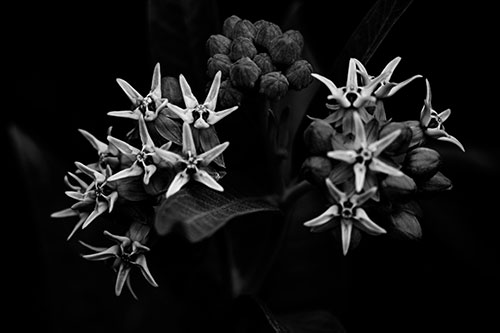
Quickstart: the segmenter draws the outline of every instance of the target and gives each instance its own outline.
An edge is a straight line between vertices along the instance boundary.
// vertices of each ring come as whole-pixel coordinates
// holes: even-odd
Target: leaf
[[[396,230],[406,237],[410,239],[418,239],[422,237],[422,230],[419,222],[416,216],[404,210],[402,210],[391,214],[391,220]]]
[[[218,192],[196,183],[190,183],[177,193],[161,204],[157,211],[155,221],[155,227],[159,235],[165,235],[172,231],[175,226],[179,225],[185,237],[191,242],[198,242],[210,236],[235,217],[257,213],[269,212],[278,213],[278,208],[260,197],[253,198],[245,197],[240,197],[230,191]]]

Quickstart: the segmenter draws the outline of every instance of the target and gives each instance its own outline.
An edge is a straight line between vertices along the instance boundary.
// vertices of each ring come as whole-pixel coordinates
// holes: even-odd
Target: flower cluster
[[[362,63],[350,58],[346,86],[339,88],[329,79],[313,72],[312,76],[322,82],[330,92],[326,106],[331,112],[325,119],[314,119],[303,134],[310,155],[302,165],[303,176],[315,184],[326,187],[331,206],[322,214],[304,223],[314,231],[332,230],[336,233],[340,231],[343,251],[345,255],[352,244],[358,244],[362,231],[372,235],[385,234],[389,228],[411,238],[418,238],[421,234],[421,228],[417,218],[420,214],[416,198],[422,193],[440,191],[451,188],[451,182],[439,170],[441,159],[437,150],[425,147],[425,143],[435,139],[453,143],[464,150],[459,141],[445,131],[442,124],[450,115],[450,109],[439,113],[432,109],[430,84],[426,79],[427,95],[418,121],[395,122],[387,119],[383,101],[421,75],[416,75],[400,83],[391,82],[391,76],[401,58],[397,57],[389,63],[378,77],[370,75]]]
[[[82,256],[89,260],[99,260],[114,259],[113,266],[117,272],[117,278],[115,292],[119,295],[125,282],[134,297],[129,278],[129,270],[135,266],[139,267],[147,281],[153,286],[157,286],[146,264],[145,254],[149,249],[146,244],[154,216],[148,209],[140,209],[142,218],[130,217],[129,221],[123,221],[124,214],[115,214],[115,210],[123,210],[133,206],[153,208],[169,199],[190,181],[197,182],[215,191],[224,191],[219,181],[225,174],[225,166],[222,154],[230,142],[220,143],[213,125],[237,109],[237,105],[221,111],[215,111],[220,84],[221,72],[216,73],[207,96],[203,104],[199,104],[192,92],[184,76],[180,75],[180,86],[185,107],[181,107],[171,103],[162,93],[162,81],[159,63],[154,68],[151,91],[144,97],[139,93],[125,80],[117,79],[118,83],[133,104],[131,110],[115,111],[107,112],[111,116],[132,119],[135,125],[124,140],[111,136],[111,128],[105,141],[100,140],[86,130],[79,130],[97,152],[98,157],[96,162],[88,163],[75,162],[77,170],[69,173],[64,179],[69,189],[65,195],[77,201],[68,208],[51,214],[55,218],[78,217],[78,221],[69,235],[68,240],[80,230],[86,228],[100,217],[105,217],[109,220],[119,220],[117,224],[125,227],[125,236],[116,235],[104,230],[104,234],[119,244],[108,248],[99,248],[82,242],[82,244],[97,253]]]
[[[302,34],[296,30],[290,30],[284,31],[276,24],[266,20],[259,20],[253,23],[246,19],[242,19],[234,14],[225,20],[221,34],[211,35],[207,41],[206,46],[210,57],[207,63],[207,74],[212,77],[221,70],[223,81],[221,85],[221,105],[226,106],[240,104],[244,93],[254,89],[271,100],[277,100],[285,96],[289,89],[300,90],[308,86],[312,81],[311,75],[313,68],[307,60],[301,58],[304,42]]]

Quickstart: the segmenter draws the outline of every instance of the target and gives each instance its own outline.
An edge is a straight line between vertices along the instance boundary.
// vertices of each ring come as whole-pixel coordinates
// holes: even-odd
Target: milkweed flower
[[[80,241],[81,244],[96,252],[91,254],[83,255],[82,258],[92,261],[98,261],[114,259],[113,265],[113,269],[117,272],[117,276],[115,284],[115,295],[119,297],[125,284],[126,284],[133,297],[138,299],[132,288],[130,280],[130,272],[135,266],[139,269],[146,280],[152,287],[159,287],[152,275],[148,267],[145,255],[151,249],[143,244],[149,228],[138,223],[133,223],[125,236],[116,235],[104,230],[104,235],[117,243],[108,248],[104,247],[95,247]]]
[[[165,149],[153,148],[158,156],[165,161],[175,166],[181,166],[181,171],[179,171],[173,179],[166,192],[166,197],[169,197],[181,189],[191,179],[201,183],[208,187],[217,191],[223,191],[223,187],[204,169],[228,147],[229,142],[222,143],[199,155],[197,154],[190,126],[186,121],[183,125],[182,156],[176,153]]]
[[[334,202],[327,210],[320,215],[304,223],[304,225],[313,229],[331,222],[336,225],[340,223],[343,254],[347,254],[351,241],[351,235],[353,227],[372,235],[378,235],[386,233],[386,230],[374,223],[369,217],[366,212],[361,206],[376,194],[377,188],[373,187],[359,194],[354,192],[347,194],[341,191],[333,184],[329,178],[325,178],[325,182],[330,196]]]
[[[403,172],[381,160],[379,156],[383,151],[387,147],[398,137],[401,132],[400,128],[375,141],[372,139],[368,140],[362,120],[358,114],[354,112],[354,121],[355,137],[352,145],[352,149],[340,150],[334,150],[327,153],[328,157],[348,163],[353,165],[353,169],[355,177],[355,188],[358,193],[363,189],[368,170],[395,176],[402,176]]]
[[[451,110],[447,109],[439,113],[434,110],[431,103],[432,97],[431,91],[430,84],[428,80],[426,80],[426,97],[420,116],[420,123],[424,130],[424,133],[428,136],[435,139],[452,143],[459,147],[463,151],[465,151],[464,147],[455,137],[451,135],[446,132],[443,124],[449,117],[451,114]]]
[[[196,129],[203,129],[208,128],[216,123],[237,109],[238,106],[215,112],[216,103],[220,87],[221,77],[221,73],[219,70],[214,78],[207,96],[203,104],[199,104],[184,76],[180,73],[179,80],[181,89],[186,108],[184,109],[171,103],[167,103],[169,109],[179,116],[183,121],[193,125]]]

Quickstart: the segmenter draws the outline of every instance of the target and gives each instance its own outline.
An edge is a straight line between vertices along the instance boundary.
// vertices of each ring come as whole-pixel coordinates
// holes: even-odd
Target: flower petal
[[[367,143],[365,128],[361,118],[358,112],[352,112],[352,113],[354,124],[355,144],[354,142],[355,147],[359,148],[360,147],[366,147]]]
[[[328,99],[335,99],[341,102],[342,106],[346,107],[350,105],[350,104],[344,96],[342,90],[337,88],[335,84],[330,80],[323,76],[312,72],[311,76],[312,76],[327,86],[331,94]]]
[[[395,69],[399,63],[401,59],[401,57],[396,57],[388,63],[382,71],[382,73],[387,73],[386,79],[384,80],[388,81],[390,80],[393,73]]]
[[[341,222],[341,232],[342,244],[343,254],[346,255],[350,246],[352,229],[352,223],[351,221],[346,219],[342,219]]]
[[[113,175],[108,178],[108,181],[112,182],[120,179],[132,177],[142,175],[144,171],[142,167],[137,164],[139,163],[135,162],[130,166],[131,167],[122,170]]]
[[[459,141],[459,140],[454,137],[450,135],[446,135],[448,136],[444,136],[437,138],[439,140],[453,143],[454,144],[460,148],[464,153],[465,151],[464,147]]]
[[[106,152],[108,148],[108,145],[104,143],[99,140],[94,136],[88,132],[82,129],[78,129],[79,132],[89,141],[93,148],[97,150],[99,154]]]
[[[414,76],[401,82],[397,84],[394,84],[392,88],[389,91],[386,96],[389,97],[390,97],[393,95],[402,88],[414,80],[423,76],[421,75],[414,75]]]
[[[128,278],[131,267],[122,263],[123,264],[120,264],[119,268],[115,285],[115,292],[116,296],[120,296],[121,293],[124,285]]]
[[[52,213],[50,216],[50,217],[55,218],[63,218],[67,217],[78,216],[79,214],[79,212],[70,208],[68,208]]]
[[[96,206],[89,216],[87,218],[82,226],[82,229],[84,229],[96,218],[105,212],[108,208],[108,204],[109,203],[100,201],[101,202],[97,202]]]
[[[150,147],[154,147],[154,143],[148,132],[148,130],[143,116],[141,115],[138,120],[138,124],[139,132],[142,144],[147,147],[152,148]]]
[[[139,103],[141,101],[144,99],[142,95],[137,92],[129,83],[122,79],[118,78],[116,80],[119,85],[126,94],[127,96],[136,107]]]
[[[170,197],[171,196],[177,192],[188,182],[190,178],[186,173],[187,172],[183,171],[177,174],[172,181],[166,193],[166,198]]]
[[[221,144],[220,144],[201,154],[197,157],[200,161],[202,166],[206,166],[208,165],[216,158],[229,146],[229,142],[225,142]]]
[[[215,75],[213,80],[208,94],[205,100],[204,104],[209,110],[214,111],[216,106],[217,98],[219,91],[220,87],[221,75],[222,75],[220,69]]]
[[[93,169],[92,169],[85,165],[77,161],[75,164],[78,169],[88,175],[92,177],[98,182],[102,182],[105,180],[105,176],[97,171]]]
[[[135,110],[133,111],[111,111],[107,113],[107,115],[112,116],[123,118],[127,118],[131,119],[136,120],[139,118],[139,112],[136,112]]]
[[[78,191],[65,191],[65,194],[69,197],[73,199],[78,200],[80,201],[85,199],[85,194]]]
[[[109,212],[112,212],[114,205],[118,198],[118,192],[116,191],[114,191],[105,198],[107,199],[109,206]]]
[[[355,215],[356,221],[359,221],[356,225],[358,228],[372,235],[377,235],[386,233],[386,230],[382,228],[376,224],[369,218],[364,209],[358,207],[356,210]]]
[[[366,165],[363,163],[355,163],[353,167],[355,178],[355,188],[356,192],[360,192],[363,188],[365,180],[366,174]]]
[[[86,255],[82,255],[83,258],[87,260],[95,261],[106,260],[112,258],[116,258],[118,255],[119,250],[119,246],[118,245],[114,245],[100,252],[95,253]]]
[[[144,166],[144,172],[143,183],[146,185],[150,184],[149,183],[149,181],[152,175],[156,172],[157,168],[155,165],[151,164]]]
[[[74,174],[70,172],[68,172],[68,175],[72,177],[75,181],[77,181],[81,189],[86,189],[90,186],[80,178]],[[69,182],[68,180],[68,183],[70,186]],[[74,187],[72,186],[71,186],[72,188]]]
[[[198,182],[199,182],[212,189],[218,191],[222,192],[224,190],[222,186],[211,176],[210,177],[209,173],[204,170],[199,169],[194,175],[193,173],[193,179]]]
[[[181,156],[176,153],[169,151],[165,149],[159,148],[154,147],[154,152],[163,160],[169,163],[174,164],[175,164],[184,160]]]
[[[423,127],[427,127],[429,125],[431,118],[432,105],[431,104],[431,97],[432,99],[430,84],[428,80],[426,78],[426,97],[424,101],[424,105],[421,111],[420,118],[420,122]]]
[[[360,206],[366,202],[368,200],[374,196],[377,191],[377,187],[373,187],[369,189],[364,191],[363,193],[357,195],[353,195],[351,199],[351,200],[355,206]]]
[[[192,123],[194,120],[191,112],[188,112],[189,109],[183,109],[173,104],[169,103],[167,103],[168,109],[178,116],[181,119],[185,122],[190,123]]]
[[[161,80],[160,63],[156,63],[155,67],[154,68],[151,86],[151,94],[154,98],[158,100],[161,99],[162,94],[161,93]]]
[[[114,145],[119,151],[127,155],[134,155],[139,154],[140,150],[132,146],[126,142],[108,135],[107,139],[110,143]]]
[[[377,141],[373,142],[368,145],[368,149],[373,152],[374,156],[377,156],[398,137],[401,133],[401,129],[397,129]]]
[[[354,163],[358,155],[355,151],[351,150],[335,150],[327,153],[327,157],[338,160],[343,161],[350,164]]]
[[[333,217],[338,216],[338,206],[336,205],[332,205],[324,212],[320,215],[308,221],[303,223],[304,226],[310,227],[314,227],[322,225],[328,223]]]
[[[199,103],[196,98],[193,94],[190,87],[185,78],[181,73],[179,76],[179,82],[182,93],[186,108],[188,109],[192,109],[198,106],[200,104]]]
[[[447,109],[438,114],[439,118],[441,118],[442,123],[443,122],[447,120],[451,114],[451,109]]]
[[[346,86],[348,90],[356,90],[357,87],[358,89],[357,74],[356,65],[357,63],[355,59],[351,58],[349,61],[348,71],[347,75]]]
[[[158,285],[151,274],[147,265],[146,258],[144,255],[139,255],[136,260],[135,262],[140,268],[142,274],[148,283],[154,287],[158,287]]]
[[[337,202],[342,202],[346,200],[346,195],[335,186],[329,178],[326,178],[325,181],[327,188],[332,198]]]
[[[195,121],[193,126],[198,129],[205,129],[210,127],[210,125],[201,117],[200,117]]]
[[[192,132],[189,124],[185,122],[183,123],[182,140],[182,151],[185,156],[187,156],[189,152],[192,156],[196,156],[196,149],[194,141]]]
[[[138,300],[138,298],[132,287],[131,282],[130,275],[128,275],[126,281],[126,285],[133,298],[136,300]]]
[[[211,111],[207,111],[209,112],[207,119],[208,124],[213,125],[230,114],[237,109],[238,109],[238,106],[235,106],[230,108],[216,112]]]
[[[383,173],[388,175],[397,176],[403,176],[404,174],[403,172],[396,168],[391,166],[377,158],[373,157],[369,166],[370,170]]]

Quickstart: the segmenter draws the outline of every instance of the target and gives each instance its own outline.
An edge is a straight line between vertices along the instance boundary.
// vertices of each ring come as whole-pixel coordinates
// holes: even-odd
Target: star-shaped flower
[[[420,115],[420,123],[423,128],[426,135],[430,137],[438,140],[450,142],[454,144],[459,147],[463,151],[465,151],[464,147],[455,137],[451,135],[446,132],[443,124],[448,118],[451,114],[451,110],[447,108],[444,112],[438,113],[432,109],[431,99],[432,99],[430,84],[426,78],[426,82],[427,92],[426,97],[423,108]]]
[[[205,170],[208,165],[228,147],[229,142],[222,143],[199,155],[197,154],[190,126],[186,121],[183,125],[182,155],[163,149],[155,148],[154,150],[161,159],[176,166],[182,166],[182,170],[176,174],[169,187],[166,193],[166,197],[168,198],[179,190],[191,179],[201,183],[208,187],[218,191],[223,191],[223,187]]]
[[[394,167],[389,165],[378,158],[385,148],[391,144],[401,133],[400,129],[394,131],[384,137],[375,141],[371,138],[368,140],[363,123],[358,113],[353,113],[355,137],[352,145],[352,149],[340,150],[334,150],[327,153],[328,157],[348,163],[353,165],[353,169],[355,177],[355,188],[357,192],[361,191],[365,184],[365,180],[368,170],[379,172],[389,175],[402,176],[403,172]]]
[[[315,73],[310,74],[327,86],[331,94],[327,98],[327,99],[336,101],[337,105],[330,108],[337,109],[338,107],[346,109],[351,108],[359,109],[369,102],[375,102],[376,98],[373,94],[374,90],[378,87],[380,83],[387,79],[387,78],[392,73],[388,71],[383,71],[379,76],[361,86],[360,86],[358,82],[356,65],[359,61],[353,58],[350,58],[347,79],[345,87],[339,88],[330,80],[325,77]]]
[[[115,288],[116,297],[120,295],[125,284],[126,284],[133,297],[138,299],[131,286],[130,279],[130,270],[137,266],[148,283],[154,287],[159,287],[149,270],[146,260],[145,253],[151,251],[148,247],[142,244],[142,241],[129,232],[127,236],[121,236],[112,234],[108,231],[104,231],[105,235],[117,243],[109,248],[103,248],[91,246],[83,242],[79,242],[96,253],[81,256],[86,259],[93,261],[98,261],[110,259],[114,259],[113,268],[117,273]]]
[[[111,212],[118,197],[118,192],[108,183],[108,179],[112,172],[109,167],[102,173],[87,166],[79,162],[74,162],[79,170],[93,178],[92,182],[88,184],[75,174],[68,172],[68,175],[76,181],[78,185],[72,185],[67,175],[64,180],[71,190],[65,192],[67,196],[78,201],[69,208],[56,212],[52,213],[50,217],[57,218],[61,218],[74,216],[78,216],[79,220],[70,234],[67,239],[69,240],[80,227],[85,228],[100,215],[107,211]]]
[[[148,184],[151,177],[157,170],[157,162],[159,162],[159,158],[156,158],[155,147],[154,143],[148,132],[144,119],[141,114],[138,119],[138,124],[140,137],[142,144],[142,148],[139,149],[132,146],[126,142],[108,135],[108,141],[114,145],[128,160],[133,161],[129,167],[118,172],[112,175],[108,178],[108,181],[113,181],[129,177],[144,175],[143,180],[144,184]],[[170,142],[163,146],[167,149],[170,147]]]
[[[376,193],[377,188],[373,187],[366,191],[360,194],[352,192],[349,195],[341,191],[333,184],[328,177],[325,181],[329,193],[334,202],[326,211],[317,217],[310,220],[304,223],[305,226],[315,228],[330,222],[339,223],[340,221],[343,255],[347,254],[351,241],[352,228],[355,227],[371,235],[377,235],[386,233],[386,230],[374,223],[369,217],[366,212],[361,206]]]
[[[221,77],[221,71],[218,71],[214,78],[208,94],[203,104],[199,104],[184,76],[180,73],[179,81],[186,108],[183,109],[171,103],[167,103],[169,109],[179,116],[183,121],[193,125],[195,128],[202,129],[208,128],[216,123],[237,109],[238,106],[215,112],[216,103],[220,87]]]
[[[133,110],[115,111],[108,112],[108,115],[112,116],[128,118],[138,120],[140,115],[143,115],[146,121],[150,121],[155,120],[161,110],[167,106],[168,99],[162,98],[160,65],[158,62],[154,69],[150,92],[144,97],[139,93],[125,80],[118,78],[116,81],[126,94],[132,103],[134,108]]]

